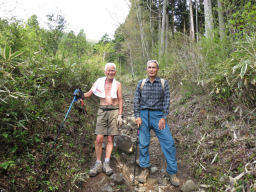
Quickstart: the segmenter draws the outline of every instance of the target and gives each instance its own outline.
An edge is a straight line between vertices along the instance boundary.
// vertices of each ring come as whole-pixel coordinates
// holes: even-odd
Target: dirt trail
[[[175,187],[171,185],[165,171],[166,169],[166,164],[165,159],[161,150],[159,142],[156,136],[152,130],[151,134],[150,157],[151,166],[155,166],[158,169],[156,173],[150,175],[147,183],[145,185],[136,183],[134,186],[133,183],[134,157],[134,153],[129,155],[123,153],[117,157],[113,154],[111,158],[111,165],[114,169],[114,173],[122,173],[123,177],[125,178],[125,182],[121,185],[114,185],[110,178],[103,173],[101,173],[95,177],[91,178],[87,178],[82,191],[85,192],[99,192],[103,190],[106,191],[129,191],[152,192],[164,191],[173,192],[180,191],[182,185],[186,180],[191,179],[191,173],[190,166],[188,162],[186,162],[182,147],[179,146],[179,141],[176,137],[176,134],[179,130],[172,129],[171,123],[168,123],[174,138],[177,152],[178,168],[178,176],[180,179],[181,183],[180,187]],[[124,109],[124,118],[126,119],[133,116],[133,96],[134,92],[131,88],[123,87]],[[136,138],[136,127],[132,127],[129,133],[131,137]],[[136,168],[136,175],[138,175],[140,171],[138,165]],[[90,165],[93,165],[95,158],[94,158]],[[111,186],[113,190],[107,188]]]

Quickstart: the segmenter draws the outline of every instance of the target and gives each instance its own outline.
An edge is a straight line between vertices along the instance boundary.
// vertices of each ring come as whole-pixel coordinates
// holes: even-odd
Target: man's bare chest
[[[105,93],[106,95],[110,95],[112,87],[112,83],[105,83]]]

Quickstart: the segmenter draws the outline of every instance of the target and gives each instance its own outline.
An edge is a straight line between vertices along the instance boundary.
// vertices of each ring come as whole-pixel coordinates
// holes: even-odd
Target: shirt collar
[[[155,82],[160,82],[160,78],[158,77],[156,77],[154,81]],[[148,76],[146,79],[146,82],[150,82],[150,80]]]

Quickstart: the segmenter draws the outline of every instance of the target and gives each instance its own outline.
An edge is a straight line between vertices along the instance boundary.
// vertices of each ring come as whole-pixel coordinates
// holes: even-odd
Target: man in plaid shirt
[[[169,81],[165,80],[162,86],[162,79],[156,76],[159,69],[159,63],[155,60],[151,60],[147,62],[147,68],[148,78],[145,80],[140,80],[137,85],[135,94],[134,99],[134,114],[136,119],[136,123],[139,129],[139,149],[140,153],[139,162],[140,167],[143,169],[141,173],[137,178],[138,182],[145,183],[149,173],[150,162],[149,151],[148,149],[150,144],[150,130],[153,129],[159,141],[164,155],[167,163],[167,168],[166,170],[170,178],[171,183],[175,186],[179,186],[180,182],[176,175],[178,170],[177,165],[176,154],[176,150],[173,138],[169,128],[166,121],[169,112],[170,102],[170,94],[168,82]]]

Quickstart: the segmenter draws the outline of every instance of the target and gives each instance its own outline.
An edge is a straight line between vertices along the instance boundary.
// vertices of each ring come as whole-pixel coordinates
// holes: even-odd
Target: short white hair
[[[157,60],[149,60],[147,63],[147,68],[150,63],[154,63],[158,65],[157,66],[159,69],[159,64]]]
[[[105,72],[107,69],[107,67],[113,66],[115,69],[116,71],[116,65],[113,63],[107,63],[105,66]]]

